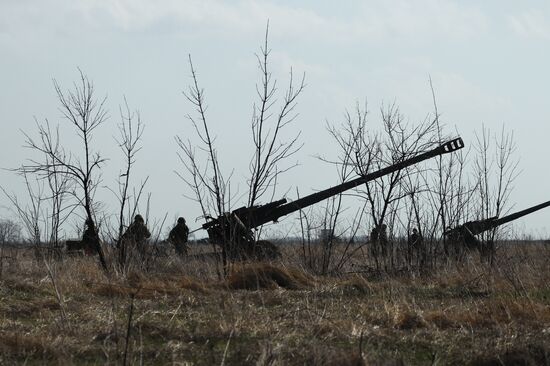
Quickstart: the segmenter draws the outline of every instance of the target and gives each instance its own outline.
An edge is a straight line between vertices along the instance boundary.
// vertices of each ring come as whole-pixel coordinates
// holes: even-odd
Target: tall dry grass
[[[18,262],[4,268],[0,284],[0,363],[121,364],[177,363],[200,364],[303,364],[318,365],[341,364],[453,364],[462,363],[487,364],[500,359],[503,363],[521,360],[535,364],[548,364],[550,334],[550,252],[544,243],[501,247],[494,265],[481,262],[474,253],[461,263],[449,262],[429,271],[373,272],[358,266],[325,276],[318,276],[301,266],[299,258],[292,258],[293,248],[288,249],[281,261],[270,263],[244,263],[232,265],[226,278],[218,278],[215,260],[199,250],[190,257],[181,259],[175,256],[152,258],[147,269],[137,265],[125,273],[112,272],[107,276],[92,257],[67,258],[49,263],[51,272],[30,253],[18,252]]]

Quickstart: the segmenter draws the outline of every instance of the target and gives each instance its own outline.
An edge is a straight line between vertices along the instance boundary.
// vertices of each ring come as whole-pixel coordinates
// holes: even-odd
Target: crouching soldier
[[[175,247],[176,253],[181,256],[187,255],[188,251],[188,247],[187,245],[189,232],[189,228],[187,227],[185,219],[181,216],[177,221],[177,225],[170,231],[169,236],[169,240]]]

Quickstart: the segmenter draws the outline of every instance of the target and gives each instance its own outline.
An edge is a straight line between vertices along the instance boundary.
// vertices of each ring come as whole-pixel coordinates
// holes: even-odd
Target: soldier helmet
[[[179,225],[180,224],[185,224],[186,222],[184,218],[183,217],[179,217],[177,221]]]
[[[144,220],[143,217],[139,214],[138,213],[135,217],[135,221],[142,222],[143,224]]]

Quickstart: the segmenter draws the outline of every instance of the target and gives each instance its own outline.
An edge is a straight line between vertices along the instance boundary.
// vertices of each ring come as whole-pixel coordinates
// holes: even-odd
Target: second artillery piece
[[[406,159],[377,171],[364,175],[352,180],[289,202],[284,198],[267,204],[248,207],[242,207],[230,212],[225,213],[217,218],[207,217],[209,221],[201,226],[207,231],[211,242],[220,245],[223,249],[222,254],[225,259],[270,259],[280,256],[277,247],[268,241],[256,241],[252,230],[270,222],[275,222],[281,217],[302,209],[378,178],[392,173],[431,158],[456,151],[465,147],[461,137],[449,141],[431,150]]]
[[[482,220],[473,221],[467,222],[457,227],[445,231],[444,234],[451,242],[464,246],[468,249],[476,249],[481,250],[483,249],[481,243],[476,236],[483,233],[515,220],[532,213],[550,206],[550,201],[545,202],[500,218],[497,216]]]

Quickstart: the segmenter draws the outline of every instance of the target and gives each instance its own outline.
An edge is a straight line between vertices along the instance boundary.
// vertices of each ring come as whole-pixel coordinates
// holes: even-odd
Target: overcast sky
[[[511,198],[518,210],[550,199],[548,138],[550,130],[549,96],[550,92],[550,1],[468,1],[432,0],[326,1],[96,0],[0,0],[0,124],[1,168],[18,167],[30,153],[22,147],[24,140],[21,131],[34,132],[34,118],[55,123],[61,121],[52,81],[53,77],[66,89],[78,78],[78,67],[94,82],[99,97],[106,96],[110,119],[98,136],[97,146],[109,159],[103,178],[105,185],[113,185],[121,163],[113,138],[119,121],[118,108],[125,95],[132,109],[139,109],[146,130],[136,168],[136,179],[150,176],[147,188],[152,194],[152,215],[159,218],[168,212],[169,221],[178,215],[185,215],[193,228],[200,224],[194,220],[200,213],[198,206],[184,197],[183,184],[172,171],[181,169],[173,136],[192,137],[192,131],[185,115],[194,111],[181,93],[190,82],[187,58],[191,53],[209,104],[208,117],[217,136],[225,170],[235,169],[234,188],[243,191],[249,156],[250,122],[258,73],[255,56],[263,39],[266,22],[270,22],[273,73],[284,86],[291,66],[295,73],[306,73],[307,87],[298,103],[296,129],[302,130],[303,149],[294,157],[301,165],[279,181],[280,186],[293,192],[297,186],[302,194],[330,186],[338,180],[333,171],[314,156],[336,154],[324,125],[341,123],[345,110],[353,108],[356,102],[367,100],[374,121],[380,104],[397,102],[402,113],[411,121],[420,121],[433,111],[429,79],[433,80],[441,115],[449,131],[457,129],[469,145],[482,124],[496,132],[503,128],[514,131],[521,171]],[[550,228],[550,209],[527,217],[519,224],[534,235],[548,235]],[[7,190],[22,193],[20,180],[8,171],[0,171],[0,182]],[[109,207],[109,192],[101,193]]]

